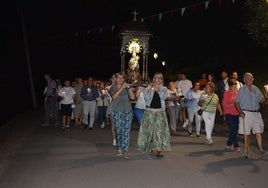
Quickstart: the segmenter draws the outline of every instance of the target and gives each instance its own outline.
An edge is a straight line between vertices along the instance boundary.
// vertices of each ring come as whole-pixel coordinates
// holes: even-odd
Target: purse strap
[[[215,93],[214,92],[210,100],[204,108],[204,109],[201,108],[202,111],[204,111],[210,103],[214,97]]]

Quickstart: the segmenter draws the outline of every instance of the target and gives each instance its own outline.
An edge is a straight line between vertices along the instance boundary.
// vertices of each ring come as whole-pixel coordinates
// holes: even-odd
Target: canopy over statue
[[[122,41],[121,46],[121,71],[126,73],[127,75],[127,81],[130,83],[143,83],[148,81],[148,65],[149,43],[149,39],[151,35],[151,34],[146,26],[138,21],[136,18],[137,12],[136,14],[136,11],[133,13],[134,17],[133,21],[126,24],[122,27],[121,34]],[[132,56],[127,60],[128,64],[127,70],[125,67],[126,62],[126,58],[129,58],[126,55],[127,51]]]

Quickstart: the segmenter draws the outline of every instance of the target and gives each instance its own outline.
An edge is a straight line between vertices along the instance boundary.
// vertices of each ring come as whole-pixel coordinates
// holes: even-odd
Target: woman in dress
[[[166,151],[170,151],[170,135],[167,117],[165,109],[165,101],[168,96],[168,92],[167,88],[163,84],[163,77],[162,73],[155,73],[152,84],[147,87],[144,93],[145,100],[146,104],[146,108],[144,112],[138,137],[138,145],[139,149],[143,150],[145,154],[150,154],[160,158],[164,157],[163,152]]]

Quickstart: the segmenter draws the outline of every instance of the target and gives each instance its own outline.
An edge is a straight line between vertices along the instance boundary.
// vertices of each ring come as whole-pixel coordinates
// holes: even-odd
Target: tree
[[[249,36],[255,41],[256,41],[257,45],[261,46],[266,47],[268,46],[268,0],[246,0],[245,7],[248,11],[246,12],[248,12],[246,16],[247,18],[247,22],[245,26]]]

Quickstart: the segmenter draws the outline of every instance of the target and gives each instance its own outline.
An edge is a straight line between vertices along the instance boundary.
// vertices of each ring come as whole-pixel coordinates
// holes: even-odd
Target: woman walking
[[[205,87],[205,92],[201,94],[201,96],[199,100],[198,105],[201,106],[201,110],[203,111],[202,116],[203,119],[205,123],[206,138],[206,142],[208,145],[212,145],[213,143],[213,141],[211,137],[213,131],[215,119],[216,111],[218,109],[220,113],[220,116],[222,116],[222,111],[221,106],[219,102],[219,99],[217,95],[214,91],[215,91],[215,84],[212,82],[208,82]]]
[[[171,135],[175,135],[174,136],[178,133],[176,131],[178,123],[179,123],[179,116],[181,108],[179,102],[179,94],[175,86],[175,82],[171,82],[173,81],[169,82],[168,97],[166,101],[166,107],[169,120],[169,122],[171,130]]]
[[[117,156],[122,156],[125,158],[123,159],[128,159],[128,152],[130,136],[130,129],[133,117],[133,113],[131,104],[130,100],[135,100],[135,95],[134,93],[130,87],[125,81],[126,77],[124,73],[117,73],[116,76],[116,85],[114,85],[110,88],[110,92],[113,100],[113,106],[112,117],[114,125],[114,127],[116,135],[116,140]]]
[[[202,138],[200,134],[201,125],[202,117],[197,113],[200,108],[198,105],[198,102],[200,97],[203,92],[199,90],[200,86],[200,84],[199,82],[195,82],[194,86],[191,90],[187,92],[184,100],[186,101],[186,104],[188,116],[189,121],[188,122],[188,130],[189,136],[192,136],[192,132],[193,128],[192,125],[195,119],[196,133],[196,137],[198,138]]]
[[[98,116],[98,122],[101,128],[104,128],[105,126],[107,111],[107,110],[109,103],[109,98],[105,88],[105,84],[102,80],[99,84],[98,90],[99,94],[99,97],[95,100],[97,100]]]
[[[162,73],[155,73],[152,84],[145,89],[144,95],[146,103],[146,107],[141,124],[138,137],[138,145],[139,149],[143,150],[145,154],[149,154],[160,158],[164,157],[163,152],[166,151],[170,151],[170,135],[167,117],[165,110],[165,101],[168,96],[168,92],[167,88],[163,86],[163,77]]]
[[[237,82],[234,80],[232,79],[228,81],[229,90],[228,88],[228,90],[224,92],[223,103],[222,101],[225,116],[226,120],[229,125],[230,129],[230,132],[229,137],[226,144],[226,148],[229,149],[234,150],[238,152],[240,152],[241,149],[238,144],[237,133],[238,135],[239,121],[239,113],[236,107],[235,106],[235,100],[237,96],[238,92],[237,91]]]

